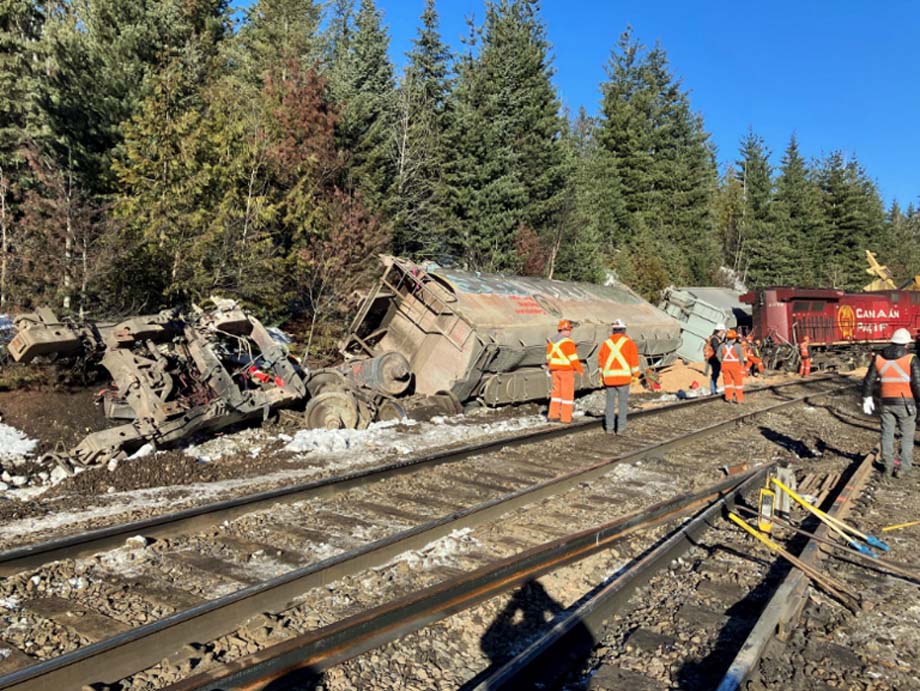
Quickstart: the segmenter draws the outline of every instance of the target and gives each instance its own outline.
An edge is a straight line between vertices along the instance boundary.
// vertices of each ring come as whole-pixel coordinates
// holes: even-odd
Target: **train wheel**
[[[334,370],[325,370],[315,373],[307,382],[307,388],[312,398],[320,394],[328,391],[343,392],[348,389],[348,383],[344,375]]]
[[[307,427],[314,429],[356,429],[359,421],[359,414],[357,405],[353,397],[342,391],[326,391],[310,399],[306,406],[304,413],[304,419]]]

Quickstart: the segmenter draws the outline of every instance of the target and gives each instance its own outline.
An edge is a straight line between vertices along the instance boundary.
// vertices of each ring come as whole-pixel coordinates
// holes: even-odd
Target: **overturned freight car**
[[[394,352],[404,355],[414,376],[414,392],[429,395],[446,392],[460,402],[477,400],[492,406],[547,398],[550,383],[544,369],[546,340],[555,334],[557,322],[562,316],[578,323],[573,335],[580,356],[587,364],[584,376],[576,377],[577,390],[598,388],[597,351],[608,335],[612,320],[623,319],[639,349],[642,369],[655,368],[673,363],[680,341],[680,324],[621,284],[605,286],[540,279],[474,273],[412,263],[401,259],[385,257],[383,277],[362,303],[341,351],[347,360],[358,360]]]

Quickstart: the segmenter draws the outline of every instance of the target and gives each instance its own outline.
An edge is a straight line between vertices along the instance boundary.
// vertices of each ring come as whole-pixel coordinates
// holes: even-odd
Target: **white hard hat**
[[[626,324],[620,319],[616,319],[612,322],[611,327],[613,329],[624,329],[626,328]]]
[[[910,343],[912,339],[910,332],[904,328],[898,328],[893,334],[891,338],[891,343],[901,345],[906,345]]]
[[[715,325],[715,330],[718,331],[724,331],[726,330],[726,326],[725,324],[720,322]]]

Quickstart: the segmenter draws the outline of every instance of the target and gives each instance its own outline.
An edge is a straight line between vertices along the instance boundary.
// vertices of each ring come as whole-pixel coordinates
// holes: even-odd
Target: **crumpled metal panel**
[[[716,325],[721,322],[728,328],[751,327],[751,308],[740,301],[741,292],[729,288],[707,287],[672,287],[666,290],[659,307],[680,322],[683,333],[683,342],[677,353],[684,360],[698,362],[703,360],[703,348],[706,340],[713,332]]]
[[[105,409],[118,419],[131,419],[130,423],[91,434],[59,460],[64,465],[94,465],[119,456],[147,441],[161,446],[174,443],[197,431],[214,430],[248,419],[262,417],[275,408],[298,403],[306,397],[305,380],[283,344],[274,339],[264,326],[232,301],[212,297],[213,309],[167,310],[155,315],[135,317],[117,324],[62,321],[48,309],[17,318],[17,332],[9,352],[23,362],[48,353],[78,354],[105,367],[112,377]]]

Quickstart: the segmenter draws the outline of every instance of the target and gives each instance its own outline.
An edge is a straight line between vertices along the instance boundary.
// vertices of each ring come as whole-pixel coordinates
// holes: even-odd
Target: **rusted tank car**
[[[627,322],[629,335],[637,342],[643,369],[660,367],[672,363],[681,341],[680,324],[621,284],[604,286],[539,279],[474,273],[417,264],[401,259],[385,256],[383,277],[362,303],[341,349],[347,360],[377,357],[392,352],[404,355],[414,376],[414,393],[431,395],[447,391],[460,402],[479,400],[490,406],[541,399],[548,396],[549,381],[544,369],[546,339],[553,336],[561,316],[578,323],[573,336],[580,356],[587,364],[585,375],[577,379],[576,386],[581,391],[598,387],[597,350],[609,334],[609,323],[618,318]]]

